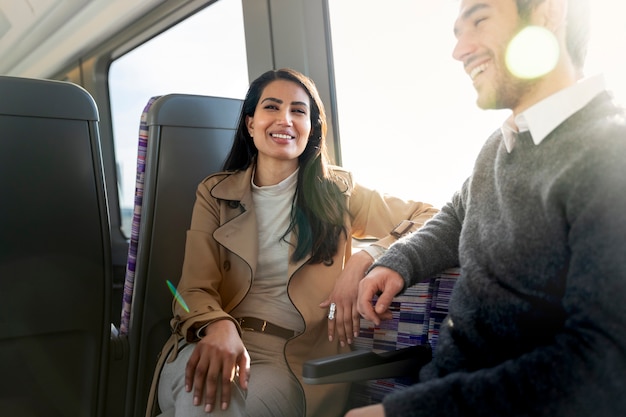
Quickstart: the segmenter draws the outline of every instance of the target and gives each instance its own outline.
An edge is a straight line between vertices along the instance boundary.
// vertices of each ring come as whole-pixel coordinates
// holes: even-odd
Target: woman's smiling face
[[[310,99],[304,88],[293,82],[285,80],[276,80],[271,82],[264,88],[253,115],[246,118],[247,126],[250,134],[258,151],[258,162],[274,160],[271,162],[290,161],[297,167],[298,162],[297,158],[302,154],[306,147],[311,130]]]

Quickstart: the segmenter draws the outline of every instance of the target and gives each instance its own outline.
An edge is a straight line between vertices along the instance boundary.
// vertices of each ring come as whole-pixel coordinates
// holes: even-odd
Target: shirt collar
[[[568,118],[589,103],[596,95],[605,90],[605,84],[603,75],[598,75],[581,80],[575,84],[552,95],[537,103],[518,115],[511,115],[504,123],[501,128],[503,139],[507,152],[511,152],[515,144],[515,133],[529,131],[535,145],[539,145],[553,130]]]

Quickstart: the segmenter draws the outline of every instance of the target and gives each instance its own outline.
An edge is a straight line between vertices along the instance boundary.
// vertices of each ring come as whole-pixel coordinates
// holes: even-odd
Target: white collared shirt
[[[506,120],[501,128],[504,143],[508,153],[512,151],[515,145],[516,133],[520,132],[529,131],[535,145],[539,145],[553,130],[568,118],[586,105],[597,95],[606,89],[603,75],[597,75],[585,79],[546,98],[516,116],[512,115]]]

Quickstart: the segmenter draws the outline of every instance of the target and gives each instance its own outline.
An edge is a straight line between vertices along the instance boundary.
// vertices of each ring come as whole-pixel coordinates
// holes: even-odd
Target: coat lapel
[[[220,226],[214,231],[214,237],[217,242],[246,261],[250,265],[253,275],[256,270],[258,255],[257,221],[251,194],[251,180],[253,168],[249,167],[246,171],[241,171],[228,176],[211,190],[211,195],[220,200]]]
[[[245,170],[229,175],[222,181],[215,185],[211,192],[212,196],[222,201],[220,219],[221,226],[216,230],[214,236],[216,241],[232,252],[244,259],[250,266],[254,274],[256,270],[258,255],[258,232],[255,208],[252,202],[251,182],[253,173],[253,166]],[[295,263],[289,261],[288,270],[289,279],[310,259],[310,254]],[[291,233],[290,260],[296,243],[295,234]]]

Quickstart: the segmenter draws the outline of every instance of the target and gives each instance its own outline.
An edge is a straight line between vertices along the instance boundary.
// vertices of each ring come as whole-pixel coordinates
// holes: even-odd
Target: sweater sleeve
[[[466,200],[470,179],[467,179],[459,191],[454,194],[452,200],[443,207],[441,211],[424,226],[416,232],[405,236],[394,243],[386,253],[376,261],[372,268],[379,266],[385,266],[398,272],[405,279],[405,289],[436,273],[459,264],[458,248],[462,222],[464,217]]]

